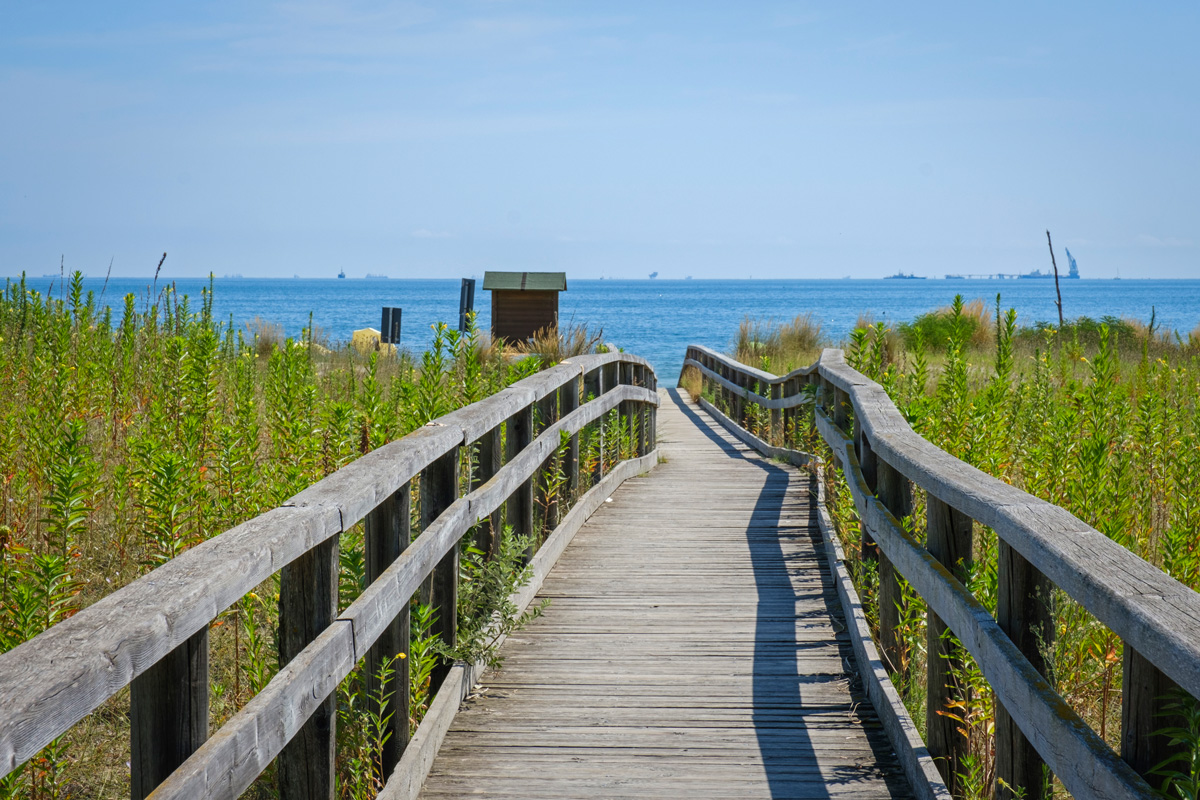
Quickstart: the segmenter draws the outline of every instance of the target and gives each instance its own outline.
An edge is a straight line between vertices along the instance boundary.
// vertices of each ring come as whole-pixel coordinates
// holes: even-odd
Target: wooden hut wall
[[[557,325],[558,317],[558,291],[544,291],[492,290],[492,330],[495,337],[511,342],[522,342],[531,338],[536,331],[543,328]]]

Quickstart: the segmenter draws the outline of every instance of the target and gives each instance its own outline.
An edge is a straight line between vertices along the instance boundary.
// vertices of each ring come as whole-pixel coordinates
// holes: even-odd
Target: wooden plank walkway
[[[823,554],[805,473],[761,458],[672,391],[659,409],[658,442],[665,459],[649,477],[630,479],[577,534],[539,593],[552,601],[544,616],[505,642],[503,669],[485,675],[480,692],[467,700],[442,746],[421,796],[428,798],[903,798],[912,797],[891,748],[854,674],[845,627]]]

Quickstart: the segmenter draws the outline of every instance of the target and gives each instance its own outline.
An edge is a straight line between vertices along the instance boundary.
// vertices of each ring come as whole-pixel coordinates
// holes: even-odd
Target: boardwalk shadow
[[[753,721],[772,798],[828,798],[836,785],[839,796],[859,782],[876,781],[883,774],[893,797],[912,796],[858,679],[842,613],[828,568],[813,503],[801,508],[784,506],[794,471],[738,449],[676,395],[680,409],[703,433],[733,457],[763,470],[766,476],[745,534],[751,555],[757,592],[756,630],[753,669]],[[871,752],[855,757],[844,751],[847,719],[862,720]],[[806,626],[806,618],[816,624],[829,619],[838,633],[833,644],[828,635],[801,642],[798,632]]]

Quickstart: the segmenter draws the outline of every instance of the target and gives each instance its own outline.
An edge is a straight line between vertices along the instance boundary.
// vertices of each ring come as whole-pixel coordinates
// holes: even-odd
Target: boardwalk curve
[[[874,712],[858,688],[841,610],[820,545],[808,474],[763,458],[673,392],[663,392],[657,426],[661,462],[650,477],[629,479],[578,533],[539,592],[552,602],[544,616],[505,642],[503,669],[486,674],[453,723],[424,786],[422,797],[633,798],[683,796],[706,798],[898,798],[912,796]]]

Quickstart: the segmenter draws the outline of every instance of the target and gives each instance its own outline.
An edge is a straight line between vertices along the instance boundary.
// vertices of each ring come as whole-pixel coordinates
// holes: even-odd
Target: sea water
[[[605,341],[649,359],[664,385],[675,383],[687,344],[699,344],[722,350],[728,349],[743,318],[783,321],[809,311],[832,341],[844,340],[862,313],[893,325],[950,303],[958,293],[968,300],[980,297],[991,308],[999,292],[1002,308],[1016,308],[1020,325],[1057,321],[1054,280],[572,280],[568,275],[568,290],[560,295],[560,322],[588,327]],[[298,337],[310,320],[334,342],[348,340],[355,329],[379,326],[382,306],[402,308],[402,348],[422,352],[432,340],[431,326],[439,321],[457,326],[460,279],[216,279],[213,315],[242,329],[256,317],[280,325],[287,336]],[[1200,323],[1200,280],[1078,280],[1061,281],[1063,307],[1066,318],[1111,316],[1149,321],[1153,309],[1158,327],[1179,331],[1184,337]],[[84,285],[118,313],[126,293],[136,294],[143,309],[150,294],[161,290],[164,283],[131,278],[87,278]],[[199,309],[201,289],[210,283],[201,279],[172,279],[179,293],[189,295],[192,308]],[[477,283],[478,326],[486,330],[490,324],[490,295]],[[29,278],[31,288],[61,296],[61,282],[56,278]]]

